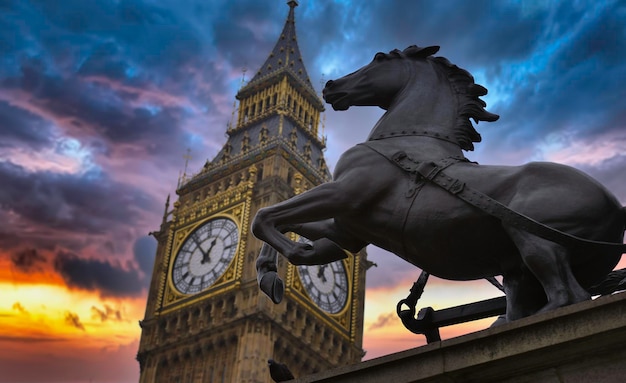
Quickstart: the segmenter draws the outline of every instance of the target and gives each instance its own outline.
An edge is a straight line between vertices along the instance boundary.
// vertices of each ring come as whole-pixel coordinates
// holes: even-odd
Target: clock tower
[[[228,139],[221,151],[195,175],[181,179],[177,189],[178,198],[170,212],[168,200],[160,229],[153,234],[159,243],[144,318],[140,323],[142,332],[137,358],[140,364],[140,383],[167,382],[271,382],[266,361],[271,358],[286,364],[296,377],[360,361],[364,354],[362,347],[365,274],[368,263],[364,250],[329,265],[304,267],[291,265],[283,257],[279,257],[279,273],[285,282],[285,295],[281,304],[274,305],[257,287],[255,261],[262,244],[250,232],[250,220],[260,208],[279,202],[331,179],[323,154],[326,142],[318,130],[323,104],[313,88],[303,63],[295,33],[294,9],[298,4],[293,0],[288,2],[289,12],[283,29],[274,48],[253,78],[236,95],[239,105],[236,123],[227,128]],[[287,233],[295,241],[308,241]]]

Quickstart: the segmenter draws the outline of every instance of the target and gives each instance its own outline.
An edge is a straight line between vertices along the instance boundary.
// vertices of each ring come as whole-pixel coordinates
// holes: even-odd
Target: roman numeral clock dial
[[[324,311],[331,314],[337,314],[345,307],[348,299],[348,284],[347,273],[343,261],[339,260],[325,265],[301,266],[297,267],[299,275],[306,293],[317,306]],[[302,243],[312,243],[308,239],[301,237],[297,240]]]
[[[172,281],[176,289],[182,294],[196,294],[208,288],[215,283],[217,279],[224,274],[234,257],[236,253],[239,236],[238,226],[231,220],[226,218],[218,218],[207,221],[189,235],[182,244],[175,258],[172,270]]]

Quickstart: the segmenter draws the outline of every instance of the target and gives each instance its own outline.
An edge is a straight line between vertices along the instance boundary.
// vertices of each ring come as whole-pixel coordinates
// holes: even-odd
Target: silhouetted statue
[[[482,140],[470,121],[495,121],[499,117],[483,109],[486,105],[479,97],[488,93],[485,88],[474,83],[473,77],[444,58],[431,56],[440,48],[411,46],[403,51],[394,50],[387,54],[378,52],[371,63],[355,72],[325,85],[324,98],[336,110],[345,110],[352,106],[378,106],[387,110],[371,131],[367,141],[346,151],[336,165],[333,180],[283,202],[260,210],[252,225],[253,233],[265,243],[257,261],[258,278],[262,290],[276,302],[282,298],[283,286],[276,273],[276,249],[294,264],[324,264],[346,257],[340,247],[355,252],[370,243],[390,251],[433,275],[450,280],[470,280],[502,275],[507,301],[506,317],[500,321],[509,321],[589,299],[588,288],[606,277],[626,250],[623,240],[626,211],[610,193],[596,181],[576,169],[553,163],[531,163],[520,166],[484,166],[467,161],[462,150],[473,150],[473,143]],[[281,233],[294,232],[314,241],[312,245],[293,242]]]

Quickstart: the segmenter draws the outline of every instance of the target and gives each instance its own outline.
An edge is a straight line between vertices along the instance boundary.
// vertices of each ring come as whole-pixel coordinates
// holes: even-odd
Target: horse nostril
[[[328,87],[333,85],[334,83],[334,81],[333,80],[329,80],[325,85],[325,87]]]

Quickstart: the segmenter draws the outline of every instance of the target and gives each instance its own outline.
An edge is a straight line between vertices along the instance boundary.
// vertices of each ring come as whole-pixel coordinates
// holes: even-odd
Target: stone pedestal
[[[342,368],[301,378],[293,382],[373,383],[462,382],[503,382],[510,383],[533,382],[543,383],[626,382],[626,292],[566,307],[547,313],[537,315],[498,327],[435,343]]]

